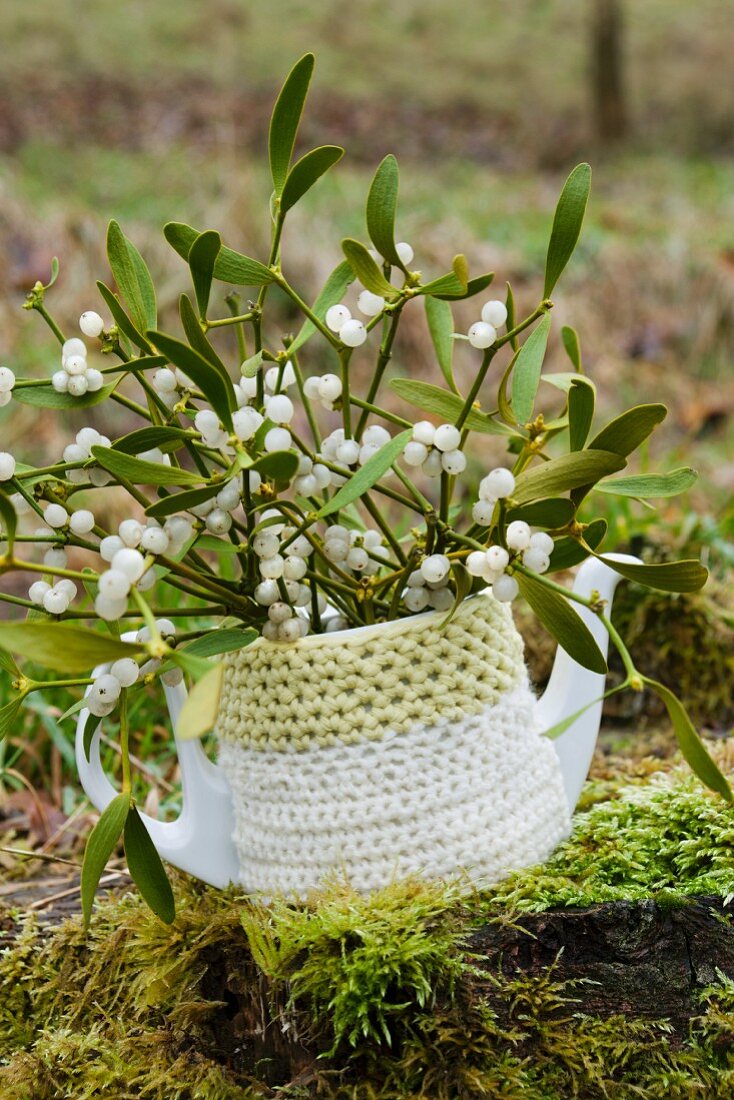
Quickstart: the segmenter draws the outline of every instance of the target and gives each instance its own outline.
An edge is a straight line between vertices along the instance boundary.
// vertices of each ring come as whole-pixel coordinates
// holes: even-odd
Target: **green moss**
[[[572,836],[543,867],[514,875],[481,902],[484,909],[500,904],[517,910],[537,911],[554,906],[586,906],[597,902],[654,897],[668,900],[672,894],[734,896],[734,808],[702,788],[695,779],[675,772],[654,777],[646,784],[625,787],[611,800],[596,803],[587,812],[576,814]]]
[[[694,722],[709,729],[728,730],[734,725],[734,601],[731,586],[710,580],[705,591],[688,594],[671,594],[643,588],[633,584],[621,586],[612,611],[612,618],[634,656],[637,667],[645,674],[666,684],[684,700]],[[648,711],[659,716],[664,714],[662,704],[651,692],[644,702]]]
[[[311,1024],[332,1038],[332,1051],[344,1043],[354,1048],[371,1042],[392,1044],[394,1031],[409,1011],[431,1009],[443,997],[450,998],[466,967],[458,948],[468,924],[458,891],[438,885],[405,882],[362,898],[347,887],[336,884],[313,904],[295,908],[281,901],[269,909],[247,908],[242,919],[256,963],[274,985],[287,984],[290,1008],[306,1001]]]
[[[487,1098],[537,1100],[649,1097],[734,1097],[734,983],[723,977],[704,993],[700,1016],[674,1044],[666,1021],[588,1016],[580,1008],[583,983],[560,983],[552,967],[536,977],[488,972],[465,948],[465,939],[479,923],[553,905],[650,896],[674,906],[689,894],[734,894],[733,811],[675,772],[618,792],[613,780],[596,788],[597,803],[578,816],[573,836],[544,867],[523,872],[488,895],[465,897],[454,887],[402,882],[364,899],[340,883],[299,905],[254,906],[234,890],[218,892],[179,876],[176,882],[178,915],[174,926],[163,926],[133,894],[99,904],[88,940],[75,920],[49,932],[30,922],[0,960],[0,1100],[114,1097],[118,1100],[249,1100],[253,1097],[320,1097],[359,1100]],[[285,1084],[278,1078],[259,1039],[265,1034],[294,1037],[322,1055],[298,1083]]]

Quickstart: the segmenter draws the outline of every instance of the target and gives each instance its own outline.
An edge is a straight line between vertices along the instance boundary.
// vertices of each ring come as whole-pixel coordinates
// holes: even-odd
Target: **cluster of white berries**
[[[521,555],[522,564],[534,572],[543,573],[548,569],[554,544],[552,537],[543,531],[533,533],[526,521],[516,520],[509,524],[506,531],[507,548],[496,545],[490,547],[485,551],[472,551],[466,559],[466,566],[471,576],[480,577],[492,585],[493,596],[501,602],[510,602],[517,596],[519,589],[516,579],[506,572],[511,560],[511,554],[516,557]]]
[[[276,364],[264,371],[263,384],[265,398],[273,394],[282,394],[284,390],[291,388],[296,382],[295,372],[291,361],[287,360],[282,366]],[[256,398],[258,385],[256,376],[248,377],[243,373],[239,382],[235,384],[235,388],[238,404],[241,407]],[[241,369],[247,364],[243,363]]]
[[[348,307],[341,302],[329,307],[325,315],[325,323],[330,330],[337,334],[341,342],[349,347],[360,347],[367,339],[367,329],[362,321],[353,317]],[[364,316],[371,318],[379,316],[385,308],[385,298],[364,288],[358,296],[357,307]],[[396,246],[396,251],[402,263],[407,266],[414,259],[414,250],[408,242],[398,242]],[[370,254],[376,263],[382,263],[382,257],[374,250],[370,249]]]
[[[97,596],[95,602],[95,610],[99,617],[108,621],[115,621],[127,610],[127,599],[133,584],[140,581],[146,569],[145,558],[139,550],[125,545],[115,551],[110,560],[110,568],[99,575],[97,581]]]
[[[39,580],[30,585],[28,595],[30,600],[35,604],[42,607],[48,614],[59,615],[65,613],[77,593],[77,586],[70,578],[62,578],[52,585],[45,581]]]
[[[306,498],[330,486],[332,479],[332,472],[323,463],[315,462],[307,455],[300,455],[299,460],[298,472],[293,482],[293,489],[296,494]]]
[[[45,526],[36,529],[35,536],[43,538],[48,536],[49,531],[61,531],[67,529],[74,534],[81,536],[89,534],[93,530],[96,521],[93,513],[87,509],[78,509],[70,514],[64,506],[56,502],[52,502],[46,506],[43,516]],[[51,571],[67,566],[67,555],[63,546],[53,546],[46,550],[44,557],[44,563]],[[66,591],[71,593],[67,603],[72,599],[76,592],[75,586],[66,586]],[[40,599],[30,596],[34,603],[43,603],[43,593]],[[40,593],[40,589],[35,590]]]
[[[6,367],[0,367],[0,407],[4,407],[10,402],[12,395],[12,391],[15,384],[15,376],[13,371]]]
[[[89,712],[96,717],[106,717],[112,712],[120,697],[122,689],[133,686],[138,680],[140,670],[136,661],[131,658],[122,658],[109,665],[103,666],[98,672],[91,687],[86,696],[86,701]]]
[[[175,627],[172,621],[168,619],[159,619],[154,621],[157,632],[164,641],[170,644],[175,639]],[[180,667],[175,666],[162,671],[159,678],[167,686],[175,686],[183,681],[183,672]],[[139,676],[143,677],[155,674],[161,666],[161,659],[153,658],[145,662],[139,669]],[[151,640],[151,630],[146,626],[137,631],[136,640],[139,644],[143,644]]]
[[[492,521],[495,506],[498,500],[508,498],[515,490],[515,477],[509,469],[502,467],[498,467],[489,472],[480,482],[478,491],[479,499],[472,508],[472,516],[475,523],[481,526],[489,526]]]
[[[304,393],[309,400],[316,400],[328,411],[332,411],[335,403],[342,395],[342,381],[336,374],[328,373],[322,376],[312,376],[305,380],[304,387]]]
[[[371,425],[365,429],[361,441],[346,437],[343,428],[336,429],[322,440],[320,457],[332,463],[347,467],[364,464],[391,439],[390,433],[380,425]],[[342,475],[331,472],[331,485],[337,487],[344,483],[345,479]]]
[[[428,421],[418,421],[413,428],[413,439],[406,445],[403,455],[404,462],[411,467],[420,467],[428,477],[436,477],[442,472],[454,475],[462,474],[466,467],[466,457],[460,449],[461,433],[453,424],[442,424],[437,427]]]
[[[293,533],[293,529],[281,524],[276,524],[265,528],[256,534],[252,542],[252,547],[259,560],[260,582],[255,588],[254,597],[257,603],[267,608],[268,620],[263,626],[262,635],[270,641],[295,641],[307,634],[309,626],[305,611],[300,613],[295,609],[305,609],[311,602],[311,588],[303,581],[308,569],[308,559],[314,550],[306,536],[298,536],[281,550],[281,539],[284,543]],[[326,601],[319,595],[319,610],[326,609]],[[264,519],[274,518],[265,512]]]
[[[367,329],[362,321],[352,317],[350,310],[343,304],[339,303],[332,306],[326,311],[325,320],[327,327],[337,334],[341,342],[349,347],[360,347],[367,339]]]
[[[419,569],[412,572],[407,581],[407,587],[403,593],[403,602],[411,613],[417,613],[428,608],[439,611],[448,611],[454,602],[454,594],[448,586],[450,575],[450,560],[444,554],[432,554],[423,559]]]
[[[179,368],[163,367],[155,371],[151,378],[151,384],[159,397],[168,408],[173,408],[179,398],[179,391],[193,389],[193,383]]]
[[[51,380],[54,391],[61,393],[68,393],[73,396],[80,397],[89,392],[96,392],[102,388],[104,382],[103,373],[87,364],[87,350],[83,341],[78,338],[71,338],[62,345],[62,368],[54,373]]]
[[[214,535],[224,535],[231,529],[233,521],[233,514],[241,504],[241,482],[235,478],[225,483],[215,496],[191,508],[190,511],[198,518],[203,520],[207,530]],[[257,492],[261,484],[261,477],[257,471],[248,471],[248,482],[251,493]],[[192,532],[189,526],[189,533],[188,538]],[[180,543],[177,549],[184,544]]]
[[[369,529],[363,532],[355,529],[350,530],[338,523],[327,527],[323,538],[324,554],[331,563],[358,573],[367,571],[373,559],[385,559],[389,553],[382,543],[382,536],[377,530]]]
[[[98,446],[111,447],[111,442],[109,438],[100,434],[97,430],[91,427],[84,427],[76,434],[75,443],[67,445],[63,453],[63,461],[69,463],[85,462],[90,459],[92,446]],[[96,487],[106,486],[112,479],[112,475],[97,464],[90,467],[66,470],[66,476],[69,481],[76,484],[81,484],[89,482]]]
[[[479,349],[485,349],[491,346],[497,340],[497,330],[507,322],[507,308],[501,300],[491,300],[486,302],[481,311],[481,319],[473,323],[468,330],[468,338],[471,345]]]
[[[126,657],[100,668],[86,696],[87,707],[94,717],[106,717],[112,712],[119,699],[122,690],[133,686],[141,677],[155,672],[160,666],[160,660],[154,659],[148,661],[139,667],[134,659]],[[155,624],[157,632],[164,640],[169,641],[175,637],[175,626],[169,619],[159,619]],[[161,674],[161,680],[169,687],[181,682],[183,674],[180,668],[175,667]],[[150,640],[150,630],[145,627],[137,632],[136,641],[141,644]]]

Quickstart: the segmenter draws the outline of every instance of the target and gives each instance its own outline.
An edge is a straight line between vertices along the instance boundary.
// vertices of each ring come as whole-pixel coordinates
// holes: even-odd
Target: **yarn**
[[[420,615],[338,635],[314,635],[287,646],[262,639],[226,658],[217,732],[221,739],[264,751],[299,752],[307,749],[383,738],[387,732],[398,733],[441,719],[457,721],[497,703],[503,694],[521,682],[524,672],[522,643],[508,608],[485,594],[466,601],[442,631],[442,613]]]
[[[358,891],[368,892],[400,877],[463,878],[473,888],[496,882],[512,870],[544,860],[571,828],[557,754],[536,724],[535,705],[522,658],[522,644],[507,607],[484,595],[468,600],[442,631],[443,614],[428,614],[335,635],[315,635],[289,646],[258,641],[226,661],[219,722],[220,760],[232,792],[241,886],[254,894],[300,897],[335,874],[343,874]]]

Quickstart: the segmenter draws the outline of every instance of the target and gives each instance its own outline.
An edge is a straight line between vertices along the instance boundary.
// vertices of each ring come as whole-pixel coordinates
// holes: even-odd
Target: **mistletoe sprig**
[[[8,730],[24,698],[45,686],[22,673],[9,653],[64,673],[54,684],[89,689],[87,749],[99,720],[120,709],[124,788],[91,836],[85,881],[87,912],[103,864],[123,829],[131,868],[157,912],[172,915],[164,873],[132,800],[126,719],[129,695],[159,677],[167,684],[203,675],[212,657],[243,647],[260,635],[278,645],[295,645],[306,636],[432,611],[449,618],[466,597],[486,587],[503,603],[522,595],[558,642],[583,666],[604,673],[605,659],[572,604],[583,603],[602,619],[625,665],[624,687],[652,687],[665,701],[685,756],[704,782],[730,800],[727,785],[674,694],[640,675],[598,597],[580,598],[552,578],[594,554],[602,560],[606,524],[588,512],[592,490],[645,501],[681,493],[696,479],[693,471],[618,476],[667,412],[659,403],[637,405],[595,430],[595,387],[583,370],[578,337],[568,326],[560,334],[571,364],[567,374],[542,371],[552,323],[552,293],[577,244],[589,195],[591,171],[586,163],[574,168],[561,191],[549,239],[542,299],[528,315],[518,318],[510,285],[503,297],[488,297],[493,273],[471,276],[465,256],[457,254],[446,273],[424,278],[409,242],[397,240],[399,168],[391,154],[377,168],[366,200],[366,239],[342,241],[342,257],[311,306],[283,269],[280,250],[289,212],[344,154],[339,146],[319,146],[294,162],[294,147],[315,60],[309,53],[292,68],[275,105],[269,136],[271,247],[262,262],[224,245],[219,233],[170,222],[164,236],[189,268],[193,295],[181,294],[176,332],[160,328],[154,284],[144,258],[113,221],[106,242],[113,283],[97,282],[102,305],[81,314],[81,336],[67,337],[45,302],[59,270],[55,260],[50,283],[33,287],[24,306],[42,315],[60,345],[60,359],[48,378],[17,378],[8,367],[0,368],[0,406],[11,401],[62,412],[112,403],[138,418],[139,426],[114,439],[84,426],[56,460],[37,468],[0,453],[0,513],[6,542],[0,573],[28,575],[28,598],[0,591],[0,598],[27,612],[26,620],[0,623],[0,647],[18,693],[0,713],[0,732]],[[404,315],[423,311],[444,384],[437,385],[393,368],[393,347]],[[645,565],[608,562],[622,576],[664,591],[690,592],[704,585],[707,573],[697,560]],[[508,445],[505,465],[475,474],[482,436],[500,437]],[[281,332],[271,295],[276,287],[303,317],[295,335]],[[111,488],[127,497],[130,512],[114,531],[104,525],[104,502]],[[464,334],[456,333],[451,302],[478,298],[477,319]],[[564,393],[564,409],[549,419],[538,405],[541,381]],[[474,360],[467,389],[456,383],[453,354],[462,340]],[[120,640],[121,629],[135,630],[133,642]]]

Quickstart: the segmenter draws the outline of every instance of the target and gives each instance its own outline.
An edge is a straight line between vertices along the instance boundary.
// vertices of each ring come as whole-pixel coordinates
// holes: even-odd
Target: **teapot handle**
[[[233,840],[234,819],[229,786],[221,769],[209,760],[199,741],[181,741],[176,734],[178,719],[187,694],[185,686],[181,684],[171,687],[163,686],[173,728],[182,784],[182,808],[178,817],[172,822],[161,822],[142,812],[141,816],[159,854],[172,865],[216,887],[223,887],[238,880],[238,862]],[[84,749],[84,731],[89,711],[85,707],[79,714],[76,732],[76,763],[83,789],[97,810],[102,811],[118,793],[104,772],[100,757],[100,721],[92,737],[88,761]],[[135,634],[127,633],[122,640],[131,640]]]

